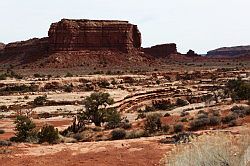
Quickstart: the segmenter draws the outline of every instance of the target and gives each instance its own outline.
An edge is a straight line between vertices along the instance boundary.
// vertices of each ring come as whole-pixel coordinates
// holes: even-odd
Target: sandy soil
[[[47,145],[49,146],[43,145],[19,144],[8,148],[12,151],[8,154],[0,154],[0,162],[2,166],[15,166],[19,165],[32,166],[42,166],[46,165],[55,166],[60,166],[64,165],[71,166],[110,166],[108,165],[121,166],[148,166],[159,165],[159,162],[166,152],[171,150],[173,145],[159,144],[157,141],[163,137],[153,137],[151,138],[145,138],[130,140],[123,140],[113,141],[97,142],[79,143],[69,144]]]

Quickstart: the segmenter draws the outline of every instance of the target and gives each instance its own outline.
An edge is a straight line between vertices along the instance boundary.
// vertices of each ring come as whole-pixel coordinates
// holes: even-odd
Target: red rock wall
[[[117,49],[121,51],[126,52],[135,48],[141,48],[141,35],[136,25],[132,25],[126,21],[112,21],[90,20],[73,20],[63,19],[57,23],[53,23],[50,28],[48,35],[49,35],[50,51],[75,51],[87,49],[95,49],[102,48]]]
[[[168,44],[157,45],[149,48],[145,48],[142,50],[146,53],[151,55],[155,57],[166,57],[172,54],[176,54],[177,52],[176,44],[172,43]]]

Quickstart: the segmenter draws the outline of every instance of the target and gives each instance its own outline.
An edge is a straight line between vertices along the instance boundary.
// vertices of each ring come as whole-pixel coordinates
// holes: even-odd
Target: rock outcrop
[[[250,46],[238,46],[234,47],[225,47],[213,50],[208,52],[207,55],[207,56],[214,57],[237,57],[250,55]]]
[[[197,57],[201,55],[198,55],[195,51],[191,50],[189,50],[186,55],[188,57]]]
[[[144,52],[157,58],[163,58],[167,57],[172,54],[177,54],[177,51],[176,44],[172,43],[168,44],[157,45],[149,48],[144,48],[143,50]]]
[[[52,24],[48,33],[49,37],[49,45],[51,51],[78,51],[87,49],[94,50],[102,48],[117,49],[123,52],[127,52],[133,49],[137,49],[141,47],[141,34],[138,29],[136,25],[131,24],[126,21],[121,21],[99,20],[85,20],[87,19],[76,20],[62,19],[61,21]]]

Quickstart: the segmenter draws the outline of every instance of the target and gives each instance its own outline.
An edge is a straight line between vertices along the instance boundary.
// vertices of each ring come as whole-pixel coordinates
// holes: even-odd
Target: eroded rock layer
[[[97,49],[102,48],[117,49],[124,52],[128,52],[130,50],[141,47],[141,35],[136,25],[133,25],[126,21],[119,21],[97,20],[84,20],[86,19],[76,20],[62,19],[61,21],[52,24],[48,33],[49,37],[49,43],[51,51],[77,51],[87,49]]]

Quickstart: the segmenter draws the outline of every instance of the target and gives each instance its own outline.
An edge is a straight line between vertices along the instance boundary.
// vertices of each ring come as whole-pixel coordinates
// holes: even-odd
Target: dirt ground
[[[108,165],[119,166],[148,166],[159,165],[159,162],[166,152],[171,150],[173,145],[161,144],[157,141],[163,137],[154,137],[152,138],[145,138],[130,140],[107,141],[103,142],[90,142],[82,143],[50,145],[41,145],[21,144],[15,145],[9,148],[10,153],[4,154],[0,154],[0,160],[1,166],[15,166],[19,165],[26,166],[42,166],[46,165],[51,166],[60,166],[64,165],[71,166],[110,166]]]

